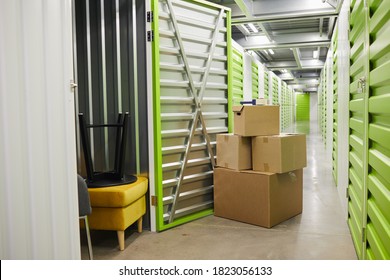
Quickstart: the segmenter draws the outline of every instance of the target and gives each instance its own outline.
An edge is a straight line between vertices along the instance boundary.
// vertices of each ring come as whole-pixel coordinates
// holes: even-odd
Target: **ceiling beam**
[[[252,1],[244,0],[234,0],[236,4],[242,12],[246,17],[251,18],[253,17],[252,8]]]
[[[327,34],[328,38],[331,38],[332,33],[333,35],[333,30],[335,25],[336,19],[335,21],[335,17],[330,17],[329,20],[328,28],[328,32]]]
[[[323,31],[323,25],[324,19],[322,18],[320,18],[319,27],[319,31],[320,37],[322,37]]]
[[[292,49],[294,56],[295,60],[298,67],[299,68],[303,67],[302,66],[301,62],[300,57],[299,49],[298,48],[294,48]]]
[[[260,34],[248,36],[245,36],[242,34],[235,33],[233,37],[234,40],[245,49],[266,49],[273,48],[277,49],[290,48],[305,48],[321,46],[322,47],[329,47],[331,42],[330,38],[320,37],[317,28],[317,32],[313,32],[293,34],[277,35],[272,35],[273,42],[268,41],[270,40],[263,34]]]
[[[337,7],[337,0],[326,0],[325,2],[327,3],[332,7],[336,9]]]
[[[313,69],[311,70],[321,69],[325,66],[323,61],[312,59],[314,60],[305,60],[301,61],[301,67],[298,67],[298,66],[295,61],[272,62],[265,63],[265,65],[268,69],[273,70],[280,70],[284,69],[289,70],[306,70]]]
[[[244,49],[249,50],[254,50],[275,49],[281,49],[298,48],[319,47],[329,47],[330,45],[330,40],[323,40],[325,41],[311,42],[300,42],[286,43],[270,44],[266,44],[254,46],[243,46]]]
[[[260,26],[261,30],[268,39],[271,43],[273,40],[272,36],[271,35],[268,31],[264,26],[262,23],[256,23]]]
[[[319,79],[313,78],[294,78],[293,80],[289,80],[288,83],[288,84],[292,85],[303,84],[318,85],[319,83]]]
[[[295,19],[298,20],[308,20],[338,16],[338,15],[339,14],[334,11],[330,12],[329,11],[325,12],[307,12],[303,13],[295,12],[297,13],[278,14],[259,16],[249,18],[245,17],[236,18],[232,18],[232,25],[243,24],[252,22],[253,23],[277,22],[282,22],[291,21]]]
[[[300,84],[298,85],[290,85],[294,90],[296,89],[300,89],[304,91],[309,91],[316,92],[318,89],[318,87],[314,86],[308,86],[304,84]]]

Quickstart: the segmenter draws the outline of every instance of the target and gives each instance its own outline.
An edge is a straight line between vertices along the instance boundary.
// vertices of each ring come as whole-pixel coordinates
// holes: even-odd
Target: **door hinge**
[[[155,196],[151,196],[151,205],[153,206],[157,206],[157,197]]]
[[[153,12],[152,11],[148,11],[147,14],[147,22],[151,22],[149,23],[153,22],[154,18],[153,17]]]
[[[152,42],[154,38],[154,34],[153,30],[149,30],[151,31],[147,31],[147,40],[148,42]]]

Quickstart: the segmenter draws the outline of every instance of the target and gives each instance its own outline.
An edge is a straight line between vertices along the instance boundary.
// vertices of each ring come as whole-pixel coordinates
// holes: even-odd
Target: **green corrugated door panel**
[[[258,66],[256,63],[252,62],[251,68],[252,70],[252,98],[255,99],[259,97],[259,80],[258,82],[259,77]]]
[[[269,98],[269,75],[268,71],[264,71],[264,98],[267,99]]]
[[[364,258],[365,252],[365,244],[362,238],[366,220],[366,205],[367,171],[365,160],[366,158],[365,149],[366,145],[365,110],[365,99],[364,95],[358,88],[359,80],[366,75],[367,71],[364,61],[367,61],[367,54],[364,48],[367,34],[365,20],[365,12],[363,0],[359,0],[351,5],[350,26],[350,31],[349,35],[351,48],[350,55],[350,62],[349,113],[350,117],[349,122],[349,183],[348,192],[349,196],[348,201],[348,222],[357,254],[360,259]]]
[[[241,103],[239,102],[243,100],[243,57],[242,53],[238,50],[234,48],[232,50],[232,59],[233,65],[232,69],[233,73],[232,82],[232,101],[233,105],[238,105]]]
[[[296,120],[299,121],[305,121],[310,120],[310,94],[297,94],[296,97]]]
[[[338,158],[337,156],[338,152],[337,148],[338,144],[338,127],[337,129],[338,121],[338,52],[337,48],[338,36],[338,27],[336,27],[332,40],[333,58],[333,111],[332,109],[333,115],[333,131],[332,154],[332,171],[334,180],[337,187],[337,172]]]
[[[154,161],[154,171],[155,191],[157,199],[156,212],[157,231],[161,231],[213,213],[213,172],[215,161],[216,134],[228,132],[231,125],[231,81],[233,74],[232,70],[231,29],[230,10],[212,3],[187,0],[152,0],[154,19],[152,26],[154,34],[152,45],[153,83]]]
[[[390,259],[390,78],[389,74],[390,68],[390,37],[387,35],[390,34],[390,1],[372,1],[370,3],[370,19],[369,23],[370,33],[370,48],[369,52],[371,69],[369,78],[370,88],[370,95],[368,101],[369,126],[368,133],[369,144],[368,157],[368,174],[367,241],[366,240],[367,257],[375,259]]]

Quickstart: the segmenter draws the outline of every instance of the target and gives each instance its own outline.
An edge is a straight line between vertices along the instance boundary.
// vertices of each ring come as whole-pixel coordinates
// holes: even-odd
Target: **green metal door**
[[[254,62],[252,60],[251,70],[252,68],[252,97],[253,99],[257,99],[259,96],[259,74],[258,65]]]
[[[333,130],[332,153],[332,171],[335,182],[337,186],[337,170],[338,160],[337,156],[338,152],[338,124],[338,53],[337,49],[338,37],[338,29],[336,26],[332,41],[333,64],[333,122]]]
[[[233,105],[240,105],[240,101],[244,100],[243,99],[243,54],[238,50],[234,48],[232,50],[233,55],[232,56],[233,67],[232,91],[232,95],[233,95],[232,99]]]
[[[213,170],[215,163],[215,134],[227,132],[229,124],[228,114],[230,110],[229,89],[231,73],[229,60],[231,48],[230,11],[223,7],[203,1],[189,0],[153,0],[152,4],[153,16],[148,18],[153,20],[153,32],[147,32],[152,44],[153,82],[154,172],[157,230],[160,231],[213,213]]]
[[[370,14],[369,25],[370,42],[369,53],[370,64],[369,85],[368,112],[368,152],[367,213],[366,246],[366,259],[390,259],[390,74],[390,20],[390,1],[370,0],[369,5]]]
[[[349,166],[348,207],[348,222],[357,254],[360,259],[364,259],[364,229],[366,225],[366,204],[367,160],[367,142],[366,138],[367,130],[366,101],[367,91],[367,87],[364,87],[364,82],[368,76],[368,60],[367,53],[368,49],[367,14],[367,9],[364,5],[364,0],[351,1],[350,30],[349,38],[351,47],[350,56],[350,93],[349,110],[350,114],[349,125],[350,132],[349,139]]]
[[[306,93],[308,94],[296,94],[296,120],[299,121],[305,121],[310,120],[310,94]]]

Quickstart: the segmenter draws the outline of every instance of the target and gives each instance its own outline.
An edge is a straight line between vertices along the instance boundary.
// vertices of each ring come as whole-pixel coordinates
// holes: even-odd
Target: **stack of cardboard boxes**
[[[217,166],[214,171],[214,215],[269,228],[301,213],[302,208],[303,175],[302,168],[306,166],[306,138],[304,134],[280,134],[280,127],[279,106],[263,105],[265,106],[234,106],[234,134],[217,134]]]

